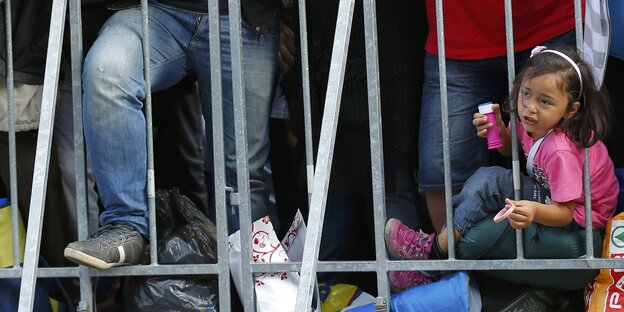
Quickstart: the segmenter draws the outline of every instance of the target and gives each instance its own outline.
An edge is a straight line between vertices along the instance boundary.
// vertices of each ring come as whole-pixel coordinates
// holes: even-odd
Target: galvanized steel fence
[[[81,298],[78,311],[94,311],[94,294],[90,277],[105,276],[176,275],[218,275],[220,311],[230,311],[230,272],[228,260],[226,204],[227,195],[240,210],[241,237],[251,237],[249,176],[247,166],[247,154],[244,93],[245,83],[242,77],[241,18],[239,0],[229,0],[231,28],[232,67],[236,137],[238,193],[233,193],[226,187],[223,143],[222,96],[218,0],[208,0],[210,27],[210,62],[211,66],[214,169],[218,260],[217,264],[185,265],[158,265],[156,250],[155,194],[151,112],[150,66],[144,66],[147,85],[146,109],[148,158],[147,172],[150,234],[150,265],[113,268],[105,271],[80,267],[39,268],[38,263],[45,196],[63,36],[68,10],[71,42],[72,93],[75,138],[79,241],[88,238],[85,177],[85,155],[82,134],[81,72],[83,55],[82,40],[81,4],[79,0],[53,0],[47,61],[45,72],[37,148],[23,268],[20,264],[17,227],[18,204],[16,175],[15,118],[13,91],[13,71],[11,25],[11,0],[4,0],[7,41],[7,93],[9,129],[10,182],[13,234],[13,267],[0,270],[0,278],[22,278],[18,311],[32,311],[37,277],[79,277]],[[397,270],[507,270],[623,268],[624,260],[594,258],[592,232],[588,155],[585,151],[584,183],[587,221],[586,256],[578,259],[525,259],[521,234],[516,236],[517,258],[506,260],[461,260],[456,258],[454,237],[449,235],[449,255],[448,260],[388,261],[383,230],[386,219],[378,56],[375,0],[363,0],[364,11],[371,152],[375,244],[376,254],[374,261],[318,261],[319,250],[343,85],[355,0],[340,0],[336,30],[316,164],[313,164],[310,108],[310,84],[305,0],[299,0],[300,30],[303,80],[305,135],[309,204],[308,229],[302,263],[252,264],[250,240],[243,239],[241,248],[247,256],[242,261],[243,283],[241,297],[245,311],[255,311],[254,273],[284,271],[301,272],[295,311],[308,311],[311,304],[316,272],[376,272],[378,290],[376,306],[379,311],[389,311],[390,291],[386,272]],[[446,208],[449,231],[453,231],[447,83],[445,55],[443,1],[436,0],[436,8],[441,95]],[[508,82],[511,87],[515,76],[513,28],[511,0],[505,0],[506,32]],[[149,64],[148,0],[142,0],[144,62]],[[575,5],[577,49],[582,50],[581,0],[572,0]],[[520,165],[517,153],[513,153],[512,165],[515,181],[519,181]],[[516,199],[520,197],[520,186],[517,182],[514,187]],[[517,137],[512,136],[513,151],[518,149]],[[516,127],[515,118],[511,118],[513,134]]]

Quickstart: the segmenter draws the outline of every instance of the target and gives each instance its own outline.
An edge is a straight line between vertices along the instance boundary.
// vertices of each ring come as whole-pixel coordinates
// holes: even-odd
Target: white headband
[[[570,57],[563,53],[559,51],[548,49],[544,46],[536,46],[531,52],[530,57],[532,57],[539,53],[548,52],[556,54],[560,56],[570,63],[576,72],[578,76],[580,84],[580,91],[578,97],[578,99],[580,99],[583,92],[583,84],[581,72],[579,67],[578,66]]]

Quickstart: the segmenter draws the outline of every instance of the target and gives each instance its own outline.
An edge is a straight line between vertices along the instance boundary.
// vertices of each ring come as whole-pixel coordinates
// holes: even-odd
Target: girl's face
[[[580,103],[576,102],[570,105],[568,96],[559,86],[556,73],[552,74],[547,74],[531,78],[524,78],[521,84],[518,96],[518,114],[524,128],[530,133],[531,137],[535,140],[542,138],[552,129],[556,127],[563,119],[571,116],[578,110]]]

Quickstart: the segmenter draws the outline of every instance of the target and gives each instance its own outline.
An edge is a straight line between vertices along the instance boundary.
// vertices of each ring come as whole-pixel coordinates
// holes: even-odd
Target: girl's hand
[[[501,117],[500,108],[500,104],[493,104],[492,106],[496,119],[496,125],[489,123],[486,116],[477,112],[473,115],[473,119],[472,123],[475,127],[477,132],[477,136],[485,139],[487,135],[487,131],[492,128],[494,128],[494,131],[499,131],[501,124],[504,129],[504,124]]]
[[[511,226],[515,229],[523,229],[529,226],[534,220],[538,207],[538,203],[531,201],[523,200],[517,201],[506,199],[506,204],[511,204],[515,205],[515,210],[510,214],[508,218]]]

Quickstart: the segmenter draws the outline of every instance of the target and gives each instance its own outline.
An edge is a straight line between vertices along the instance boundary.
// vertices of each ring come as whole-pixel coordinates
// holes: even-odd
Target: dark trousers
[[[610,136],[605,142],[610,154],[616,168],[624,168],[624,145],[620,143],[623,137],[624,139],[624,105],[621,104],[624,102],[624,78],[624,60],[618,59],[614,57],[609,57],[605,76],[604,85],[608,90],[611,100],[612,106],[614,110],[613,125]]]
[[[65,246],[76,239],[77,234],[61,230],[69,227],[67,214],[61,186],[60,170],[54,147],[50,156],[50,165],[48,175],[48,183],[45,201],[45,208],[41,247],[41,255],[53,266],[64,266],[70,264],[64,259],[63,252]],[[18,204],[24,223],[28,221],[34,165],[37,135],[37,130],[16,133],[16,145]],[[8,132],[0,132],[0,175],[5,185],[5,194],[10,194]]]

